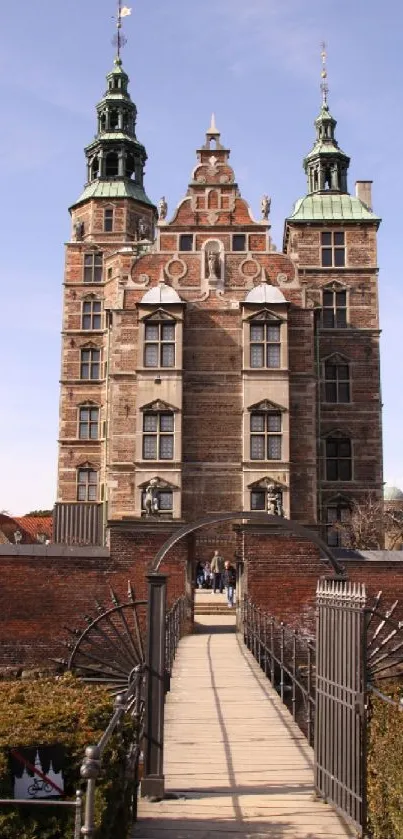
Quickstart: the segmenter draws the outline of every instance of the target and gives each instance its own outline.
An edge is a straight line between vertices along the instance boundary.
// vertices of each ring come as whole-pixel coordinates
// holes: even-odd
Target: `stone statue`
[[[284,513],[283,509],[282,494],[281,489],[276,487],[276,486],[272,484],[267,486],[267,512],[272,515],[283,517]]]
[[[217,254],[213,251],[209,251],[207,255],[208,266],[209,274],[209,278],[218,279],[217,272]]]
[[[269,216],[271,207],[271,198],[267,195],[266,194],[262,197],[261,204],[261,208],[262,218],[267,220]]]
[[[150,227],[148,222],[146,218],[142,217],[139,219],[138,226],[138,230],[140,238],[141,239],[145,239],[149,238],[150,232]]]
[[[84,228],[84,222],[80,220],[78,220],[74,225],[74,229],[75,239],[76,241],[80,241],[83,239],[85,226]]]
[[[267,490],[267,512],[272,515],[277,515],[277,491],[274,485],[268,485]]]
[[[158,209],[159,219],[161,220],[165,220],[167,215],[168,207],[165,197],[163,195],[158,204]]]
[[[158,494],[157,491],[158,482],[156,478],[152,478],[150,482],[146,488],[145,493],[145,506],[146,516],[149,516],[158,514],[159,508]]]

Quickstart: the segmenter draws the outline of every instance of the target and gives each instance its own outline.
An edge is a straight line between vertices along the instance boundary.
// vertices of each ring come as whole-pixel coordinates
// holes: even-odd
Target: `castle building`
[[[261,217],[256,220],[241,193],[214,118],[197,154],[186,195],[171,214],[164,198],[155,206],[144,191],[146,150],[136,137],[136,108],[127,89],[129,80],[119,57],[107,77],[107,89],[97,108],[97,135],[86,149],[87,179],[84,191],[71,207],[72,233],[66,248],[62,350],[58,492],[55,514],[55,541],[71,543],[102,543],[109,524],[124,521],[143,523],[145,518],[188,522],[206,513],[262,509],[320,529],[332,545],[340,536],[335,524],[346,519],[352,501],[370,493],[382,499],[382,465],[376,236],[380,220],[371,207],[371,181],[357,182],[355,196],[348,192],[349,159],[335,140],[336,125],[325,96],[315,124],[315,143],[304,161],[308,189],[285,221],[282,253],[275,248],[270,235],[270,198],[262,198]]]

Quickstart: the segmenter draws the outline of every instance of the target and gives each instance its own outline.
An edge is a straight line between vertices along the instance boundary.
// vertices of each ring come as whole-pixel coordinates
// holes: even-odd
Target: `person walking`
[[[211,571],[213,575],[213,592],[215,595],[217,587],[222,595],[223,589],[223,574],[225,565],[224,558],[220,555],[218,550],[215,550],[213,557],[211,561]]]
[[[234,604],[234,600],[236,585],[236,571],[233,565],[232,565],[228,559],[225,563],[223,578],[224,584],[226,588],[227,593],[227,597],[228,607],[232,608]]]

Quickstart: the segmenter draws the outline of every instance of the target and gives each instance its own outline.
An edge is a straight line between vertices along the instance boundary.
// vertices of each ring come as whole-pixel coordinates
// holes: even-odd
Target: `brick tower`
[[[339,539],[333,523],[346,517],[351,500],[370,491],[380,498],[382,489],[376,243],[379,220],[371,211],[370,182],[358,183],[356,197],[347,192],[348,157],[337,146],[334,121],[325,99],[316,122],[317,141],[304,162],[309,188],[285,223],[283,254],[276,251],[270,236],[270,200],[263,196],[260,219],[256,221],[240,192],[213,116],[184,197],[168,221],[166,199],[159,201],[159,216],[143,190],[143,169],[147,154],[135,135],[136,109],[127,90],[128,79],[118,58],[108,78],[108,90],[98,106],[98,134],[86,151],[89,178],[83,193],[72,209],[73,238],[67,246],[66,262],[60,426],[59,488],[55,516],[55,540],[63,542],[100,542],[110,526],[126,521],[143,533],[145,524],[190,521],[203,514],[235,510],[268,510],[326,530],[330,542]]]

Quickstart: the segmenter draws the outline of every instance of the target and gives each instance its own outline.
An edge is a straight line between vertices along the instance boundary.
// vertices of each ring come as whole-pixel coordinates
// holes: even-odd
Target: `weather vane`
[[[327,56],[326,43],[322,41],[321,48],[321,55],[322,63],[321,80],[322,101],[324,106],[327,106],[327,98],[329,90],[327,79]]]
[[[126,6],[122,6],[122,0],[118,0],[118,6],[116,18],[116,25],[117,31],[114,37],[112,42],[117,48],[117,58],[120,59],[121,50],[127,42],[127,38],[122,31],[122,18],[131,15],[131,8]]]

